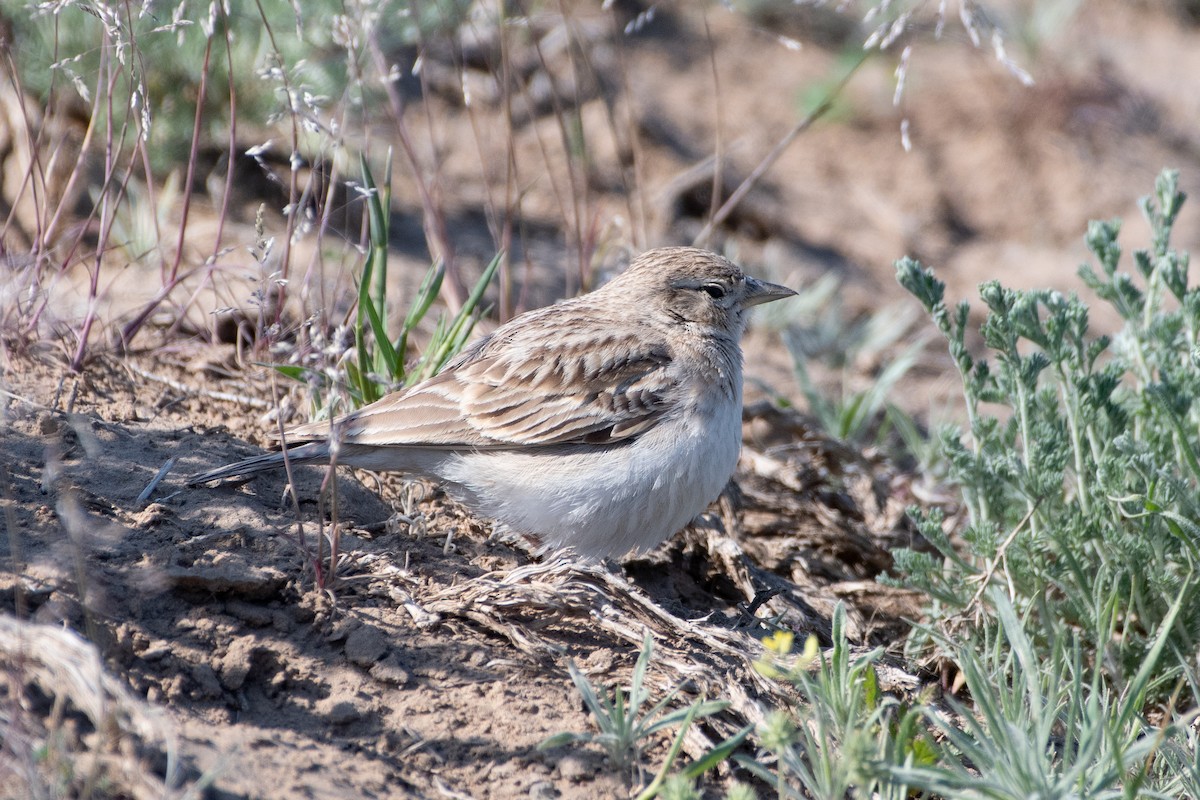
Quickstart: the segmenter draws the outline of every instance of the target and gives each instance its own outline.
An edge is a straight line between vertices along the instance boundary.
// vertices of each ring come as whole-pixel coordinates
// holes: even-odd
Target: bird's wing
[[[611,324],[604,327],[582,326],[575,319],[572,331],[537,326],[510,331],[500,330],[474,346],[440,374],[408,390],[388,396],[341,419],[339,438],[347,444],[495,449],[576,443],[606,444],[627,440],[649,429],[677,399],[678,386],[670,369],[671,353],[665,342],[617,332]],[[315,423],[295,429],[294,440],[327,438],[330,423]]]

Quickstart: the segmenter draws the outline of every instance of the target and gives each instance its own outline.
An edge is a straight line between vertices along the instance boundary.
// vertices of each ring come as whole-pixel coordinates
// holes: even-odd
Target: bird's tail
[[[243,477],[266,471],[283,467],[285,462],[285,453],[281,451],[258,456],[187,477],[187,485],[192,486],[233,477]],[[329,445],[325,442],[311,442],[286,450],[287,461],[292,464],[300,464],[328,462],[330,457]]]

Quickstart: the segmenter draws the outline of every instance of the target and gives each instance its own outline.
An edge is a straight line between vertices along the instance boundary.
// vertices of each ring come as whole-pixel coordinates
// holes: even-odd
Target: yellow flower
[[[778,630],[763,640],[764,647],[769,651],[779,656],[783,656],[787,655],[791,652],[794,641],[794,635],[791,631]]]

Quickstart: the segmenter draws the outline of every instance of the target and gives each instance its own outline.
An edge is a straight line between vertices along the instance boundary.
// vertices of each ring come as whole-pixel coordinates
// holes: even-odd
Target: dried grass
[[[0,706],[0,729],[5,757],[0,759],[0,784],[16,798],[122,796],[148,800],[182,795],[175,732],[165,713],[134,697],[103,665],[98,648],[70,630],[24,621],[5,615],[0,617],[0,680],[7,684],[5,701]],[[51,707],[47,715],[37,707],[48,703]]]

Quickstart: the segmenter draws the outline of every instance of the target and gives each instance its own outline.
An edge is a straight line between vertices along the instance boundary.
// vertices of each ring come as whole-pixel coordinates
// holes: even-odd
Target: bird
[[[532,540],[539,554],[568,549],[586,561],[652,549],[688,525],[720,495],[735,471],[740,452],[743,369],[742,341],[751,307],[797,294],[791,289],[751,277],[724,256],[697,248],[666,246],[636,256],[626,270],[596,290],[518,316],[469,345],[437,375],[331,421],[304,423],[285,435],[290,464],[331,462],[376,471],[397,471],[433,479],[472,511]],[[191,476],[190,486],[283,467],[285,452],[277,451]]]

